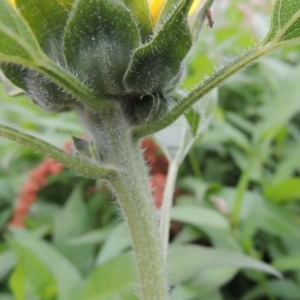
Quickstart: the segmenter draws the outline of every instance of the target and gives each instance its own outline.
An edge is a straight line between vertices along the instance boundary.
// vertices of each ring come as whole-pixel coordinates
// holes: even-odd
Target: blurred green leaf
[[[57,283],[53,275],[49,269],[40,258],[36,257],[34,253],[22,246],[15,242],[13,244],[14,249],[17,254],[18,258],[18,262],[17,267],[13,273],[11,279],[10,284],[15,295],[18,300],[24,300],[32,298],[39,297],[46,300],[50,300],[57,296],[57,290],[58,288]]]
[[[274,261],[273,260],[272,266],[278,270],[282,272],[296,270],[300,270],[300,253],[294,253],[296,254],[289,255],[282,257],[280,257]]]
[[[24,249],[24,253],[29,255],[33,258],[40,261],[44,268],[48,270],[49,273],[51,273],[56,283],[59,295],[58,300],[64,300],[69,298],[76,290],[80,285],[82,281],[81,276],[76,268],[63,256],[54,248],[50,244],[43,241],[39,239],[29,232],[24,230],[14,230],[11,237],[12,241],[19,247]],[[23,253],[21,250],[21,254]]]
[[[138,297],[136,295],[134,285],[136,281],[136,276],[135,267],[133,263],[133,259],[132,254],[123,254],[105,262],[104,264],[93,270],[93,271],[85,282],[81,292],[79,292],[79,296],[74,299],[78,300],[138,300]]]
[[[260,207],[258,212],[257,223],[258,227],[265,231],[269,233],[280,237],[284,239],[300,239],[300,224],[296,221],[296,216],[287,210],[282,209],[280,206],[269,202],[264,202]]]
[[[216,290],[214,290],[199,288],[192,286],[188,284],[182,284],[175,287],[171,295],[171,300],[208,300],[206,299],[213,300],[221,300],[223,299],[220,292]]]
[[[277,77],[276,83],[276,87],[273,93],[268,93],[264,96],[269,98],[267,100],[260,108],[260,112],[263,118],[255,128],[258,136],[263,140],[270,140],[274,138],[286,123],[294,117],[300,110],[300,104],[298,96],[298,89],[294,87],[297,86],[300,74],[300,68],[298,65],[290,72],[288,78],[281,79]],[[288,98],[288,106],[286,100]]]
[[[103,243],[108,237],[111,233],[112,229],[111,227],[106,227],[102,229],[98,229],[90,231],[85,234],[69,239],[67,242],[68,245],[83,245],[94,244]]]
[[[177,221],[187,223],[196,226],[200,228],[214,228],[224,230],[229,230],[229,223],[227,219],[218,212],[208,208],[193,206],[189,206],[179,205],[181,206],[176,206],[172,208],[171,213],[171,219]]]
[[[218,289],[235,276],[238,270],[234,268],[211,268],[209,269],[203,270],[188,282],[182,283],[175,286],[173,291],[171,295],[171,300],[191,300],[189,299],[195,300],[218,299],[222,299],[221,294]]]
[[[229,221],[220,213],[212,209],[201,207],[195,205],[193,206],[180,205],[172,208],[170,216],[172,220],[182,222],[191,225],[195,226],[204,232],[210,239],[214,246],[218,247],[231,249],[236,251],[240,251],[240,247],[230,231]]]
[[[16,300],[25,300],[25,279],[26,281],[24,262],[22,261],[20,261],[17,265],[12,274],[10,278],[9,284],[10,288],[12,291]]]
[[[300,178],[289,178],[289,179],[276,183],[275,185],[267,186],[264,191],[264,196],[267,198],[278,202],[288,200],[295,200],[299,198],[300,196]]]
[[[252,269],[267,273],[281,278],[281,274],[268,264],[254,259],[241,253],[227,250],[210,248],[191,245],[183,246],[175,245],[170,248],[168,259],[170,271],[170,280],[172,284],[177,284],[193,277],[201,270],[208,268],[214,268],[231,267]]]
[[[0,281],[5,278],[11,270],[15,265],[16,262],[13,253],[10,251],[0,252]]]
[[[197,202],[200,203],[204,201],[204,197],[207,191],[210,187],[211,185],[201,179],[193,177],[194,176],[186,176],[182,178],[179,178],[179,181],[177,185],[180,189],[182,191],[187,191],[192,192],[195,196]]]
[[[68,199],[63,209],[59,211],[55,219],[53,235],[53,243],[61,253],[62,253],[84,274],[86,274],[92,266],[94,249],[93,245],[84,245],[70,246],[67,242],[71,239],[79,236],[87,232],[90,227],[89,222],[89,218],[86,205],[83,199],[82,200],[81,186],[78,186],[72,193]]]
[[[245,294],[241,299],[242,300],[254,300],[259,299],[264,296],[267,296],[271,294],[276,299],[294,300],[298,300],[299,299],[300,291],[300,287],[291,281],[287,280],[269,280],[266,284],[265,286],[257,286],[252,289]]]
[[[100,251],[96,259],[96,265],[99,265],[112,258],[119,255],[131,246],[129,233],[126,224],[122,222],[122,223],[117,224],[110,234],[100,250]]]
[[[18,299],[14,299],[12,295],[1,293],[0,294],[0,299],[3,300],[16,300]]]

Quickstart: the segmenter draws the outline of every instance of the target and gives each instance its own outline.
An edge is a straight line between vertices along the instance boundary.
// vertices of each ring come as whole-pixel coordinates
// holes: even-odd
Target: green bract
[[[16,0],[16,7],[31,29],[42,50],[54,63],[63,68],[85,85],[89,87],[97,101],[109,100],[120,103],[126,117],[132,124],[139,124],[154,120],[165,113],[171,100],[168,94],[180,78],[183,67],[183,61],[193,44],[193,36],[187,20],[189,11],[194,0],[169,1],[162,11],[156,27],[154,29],[149,8],[148,1],[124,0],[78,0],[73,3],[60,0],[37,0],[33,2],[29,0]],[[3,72],[13,83],[26,91],[36,104],[47,110],[62,111],[81,107],[83,101],[68,93],[65,89],[44,76],[30,69],[8,63],[2,65]]]

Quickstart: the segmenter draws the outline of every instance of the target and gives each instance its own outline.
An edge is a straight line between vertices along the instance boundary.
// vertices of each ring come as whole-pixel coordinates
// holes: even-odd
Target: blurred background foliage
[[[300,75],[300,46],[295,46],[262,59],[220,87],[212,124],[191,149],[180,169],[172,214],[170,262],[170,274],[173,291],[172,299],[185,300],[204,300],[300,299],[300,149],[300,87],[298,83]],[[109,192],[104,185],[81,177],[30,150],[1,138],[0,151],[0,300],[49,300],[60,299],[103,300],[134,299],[135,272],[131,261],[128,235]],[[217,0],[214,11],[215,25],[213,29],[204,29],[201,40],[188,59],[188,67],[183,87],[189,90],[233,57],[251,46],[263,36],[268,28],[270,1]],[[66,147],[72,136],[84,136],[84,132],[74,115],[69,113],[58,115],[44,112],[30,103],[24,95],[9,97],[1,84],[0,89],[0,119],[2,123],[15,125],[60,147]],[[149,149],[145,153],[151,169],[151,184],[155,189],[156,206],[160,206],[161,196],[166,174],[166,161],[161,151],[149,140],[142,144]],[[280,278],[262,262],[269,264],[282,273]],[[24,225],[24,229],[15,230],[12,225]],[[193,245],[203,246],[196,251]]]

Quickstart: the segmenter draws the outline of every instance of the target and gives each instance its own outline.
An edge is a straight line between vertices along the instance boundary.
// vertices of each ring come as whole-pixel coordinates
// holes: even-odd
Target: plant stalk
[[[140,299],[145,300],[165,300],[169,299],[167,280],[166,265],[163,255],[161,237],[159,231],[158,220],[148,181],[147,169],[142,156],[138,141],[133,141],[131,136],[130,127],[120,111],[117,107],[114,109],[108,109],[99,115],[94,115],[89,114],[85,121],[94,139],[96,148],[99,152],[101,158],[105,163],[113,165],[118,170],[118,174],[110,180],[111,188],[114,192],[121,208],[121,213],[127,224],[130,232],[140,288]]]

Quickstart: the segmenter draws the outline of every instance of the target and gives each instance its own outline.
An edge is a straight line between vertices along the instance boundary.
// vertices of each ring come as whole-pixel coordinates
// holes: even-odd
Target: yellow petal
[[[196,10],[199,5],[201,1],[202,0],[195,0],[192,5],[190,9],[189,14],[190,15]]]
[[[152,17],[154,26],[156,25],[159,15],[163,7],[166,0],[150,0],[150,10]]]
[[[6,0],[13,5],[14,7],[15,5],[15,1],[13,0]]]
[[[152,17],[154,26],[156,25],[158,18],[162,9],[164,5],[167,0],[149,0],[150,10]],[[200,4],[201,0],[194,0],[194,1],[190,9],[189,14],[191,14],[195,11],[199,4]]]

